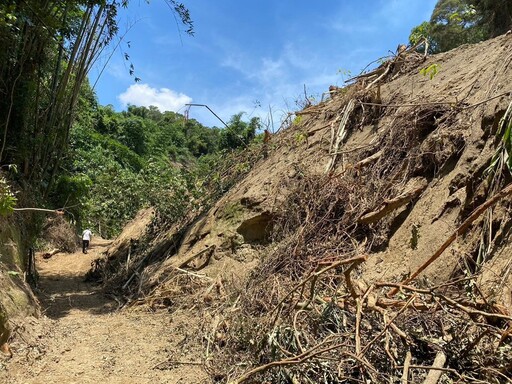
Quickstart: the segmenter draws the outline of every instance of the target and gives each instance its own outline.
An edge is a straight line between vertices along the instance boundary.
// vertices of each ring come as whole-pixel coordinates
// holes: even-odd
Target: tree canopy
[[[259,119],[244,122],[241,114],[234,115],[226,129],[209,128],[178,113],[161,111],[154,107],[129,106],[126,111],[116,112],[112,106],[100,106],[87,76],[99,57],[107,55],[119,45],[118,10],[131,4],[128,0],[23,0],[5,0],[0,3],[0,119],[0,171],[6,171],[11,166],[19,171],[0,174],[0,215],[11,212],[16,200],[3,175],[8,175],[20,185],[30,189],[40,205],[65,208],[78,227],[82,223],[98,227],[107,236],[113,235],[142,206],[151,205],[168,218],[179,216],[199,192],[198,178],[205,175],[209,169],[198,165],[210,163],[206,158],[220,160],[219,154],[249,145],[259,128]],[[186,6],[176,0],[165,0],[188,34],[193,35],[193,22]],[[128,75],[136,78],[131,64]]]
[[[409,38],[411,44],[417,43],[422,36],[428,39],[431,54],[447,51],[463,44],[474,43],[497,36],[506,32],[512,27],[512,2],[505,0],[439,0],[436,5],[429,21],[414,27]]]

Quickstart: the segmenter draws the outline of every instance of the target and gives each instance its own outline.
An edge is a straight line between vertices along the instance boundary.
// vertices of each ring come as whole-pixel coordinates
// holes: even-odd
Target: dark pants
[[[83,253],[87,253],[87,249],[89,246],[89,240],[82,240],[82,247]]]

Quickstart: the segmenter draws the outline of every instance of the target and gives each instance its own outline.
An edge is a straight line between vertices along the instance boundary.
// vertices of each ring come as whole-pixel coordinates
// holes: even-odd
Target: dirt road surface
[[[185,316],[167,313],[151,313],[122,310],[118,311],[118,302],[112,297],[102,292],[99,286],[84,282],[84,277],[94,259],[99,257],[109,244],[107,240],[93,239],[88,254],[82,254],[81,250],[73,254],[60,253],[47,260],[37,257],[37,267],[40,275],[38,296],[44,316],[39,320],[28,319],[18,333],[25,336],[17,338],[11,345],[14,355],[11,359],[0,358],[0,383],[19,384],[67,384],[72,383],[81,384],[96,383],[107,384],[208,383],[208,377],[201,364],[200,351],[183,350],[184,341],[191,335],[190,319]]]

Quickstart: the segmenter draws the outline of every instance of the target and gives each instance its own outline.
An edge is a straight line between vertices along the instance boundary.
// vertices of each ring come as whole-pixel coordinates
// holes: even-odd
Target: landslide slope
[[[330,99],[296,113],[294,122],[271,138],[245,178],[231,188],[214,206],[181,231],[174,229],[152,240],[139,260],[149,260],[157,248],[162,261],[143,270],[144,262],[137,263],[137,271],[124,286],[140,294],[136,304],[151,308],[167,307],[174,311],[184,310],[204,320],[195,341],[205,344],[205,364],[215,380],[286,382],[343,382],[406,380],[420,382],[437,371],[450,380],[504,382],[512,377],[510,362],[511,340],[506,332],[511,320],[512,253],[510,195],[498,194],[511,180],[500,135],[511,117],[505,114],[512,98],[512,36],[508,34],[476,45],[468,45],[427,58],[410,50],[390,59],[371,75],[356,78],[350,86],[332,90]],[[490,209],[472,212],[487,201],[495,201]],[[434,255],[435,259],[416,277],[414,273]],[[398,294],[388,291],[400,282],[405,282]],[[446,368],[443,372],[420,366]]]

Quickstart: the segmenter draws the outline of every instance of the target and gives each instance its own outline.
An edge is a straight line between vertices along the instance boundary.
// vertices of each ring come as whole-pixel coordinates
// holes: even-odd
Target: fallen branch
[[[361,348],[360,327],[361,321],[362,303],[362,299],[357,297],[356,302],[356,314],[355,335],[355,351],[357,356],[361,356]]]
[[[396,62],[396,58],[395,60],[389,62],[384,71],[382,74],[375,79],[369,84],[367,85],[365,89],[367,90],[371,88],[372,86],[376,84],[381,80],[388,74],[390,70]]]
[[[278,361],[274,361],[255,368],[247,372],[237,379],[228,383],[229,384],[240,384],[245,382],[251,377],[256,374],[267,370],[273,367],[280,366],[284,366],[300,364],[307,360],[326,352],[340,348],[346,346],[345,344],[336,344],[326,348],[320,349],[319,348],[326,344],[323,342],[298,355],[294,356]]]
[[[407,302],[395,315],[384,327],[382,331],[373,338],[363,349],[360,354],[363,354],[378,340],[394,322],[398,317],[401,313],[403,313],[412,302],[417,298],[414,294]]]
[[[403,371],[401,379],[401,384],[408,384],[408,375],[410,364],[412,360],[412,355],[410,349],[408,349],[406,355],[403,368]]]
[[[451,245],[456,238],[466,232],[474,221],[484,213],[489,208],[508,195],[512,194],[512,182],[498,193],[475,209],[470,215],[456,230],[442,245],[436,252],[413,273],[407,279],[403,280],[401,284],[407,284],[411,282],[433,262],[440,257],[443,252]],[[394,288],[386,295],[389,297],[394,295],[398,292],[398,288]]]
[[[202,279],[213,280],[212,278],[208,276],[195,273],[186,270],[178,267],[174,267],[174,269],[182,273]]]
[[[195,268],[196,269],[200,269],[206,265],[211,257],[217,246],[213,245],[189,257],[183,261],[179,262],[177,268],[183,268],[187,266],[187,264],[203,255],[203,254],[208,253],[207,258],[207,259],[202,265]]]
[[[358,223],[366,224],[370,224],[378,221],[384,217],[388,214],[400,207],[408,203],[412,200],[416,198],[427,188],[428,184],[426,180],[422,178],[420,185],[414,189],[403,194],[390,200],[385,201],[384,204],[375,211],[366,214],[362,216],[358,219]]]
[[[423,384],[437,384],[443,372],[442,370],[439,370],[439,368],[444,368],[444,364],[446,363],[446,356],[443,351],[439,351],[436,356],[427,376]]]
[[[382,155],[383,151],[381,150],[362,160],[358,162],[354,165],[354,169],[358,170],[375,161],[379,159]]]
[[[500,313],[495,313],[487,312],[465,306],[454,300],[442,294],[439,294],[433,291],[436,288],[430,289],[421,289],[409,286],[403,284],[387,283],[377,283],[376,286],[379,287],[395,287],[387,294],[390,295],[395,289],[397,293],[401,289],[423,294],[426,294],[438,298],[455,307],[465,312],[469,315],[479,315],[488,318],[497,318],[505,320],[512,321],[512,317],[506,314]]]
[[[274,320],[274,324],[277,319],[279,312],[278,310],[285,301],[295,292],[299,289],[303,287],[309,282],[311,281],[312,285],[310,291],[310,292],[314,292],[314,285],[318,277],[323,274],[334,268],[347,264],[358,264],[367,260],[367,255],[362,255],[346,259],[337,261],[322,269],[311,274],[304,280],[298,284],[287,293],[283,298],[274,308],[271,312],[277,311],[276,316]],[[312,298],[311,296],[307,302],[311,302]],[[354,267],[351,266],[350,269]]]
[[[434,296],[438,297],[461,310],[471,315],[479,315],[488,318],[497,318],[505,320],[512,321],[512,317],[504,314],[498,313],[491,313],[467,307],[450,298],[440,294],[434,294]]]
[[[336,136],[336,140],[331,151],[331,158],[328,163],[326,169],[326,173],[331,172],[336,162],[338,155],[337,156],[338,149],[340,145],[343,141],[346,135],[346,126],[351,114],[354,109],[355,105],[355,100],[351,99],[347,104],[344,109],[342,113],[343,114]]]
[[[376,69],[371,71],[348,79],[344,81],[344,83],[348,83],[352,81],[357,80],[368,78],[376,76],[380,76],[385,70],[385,68],[383,67],[379,67]]]
[[[42,255],[43,259],[48,259],[52,257],[54,255],[60,251],[58,248],[56,248],[52,250],[48,252],[47,252]]]

